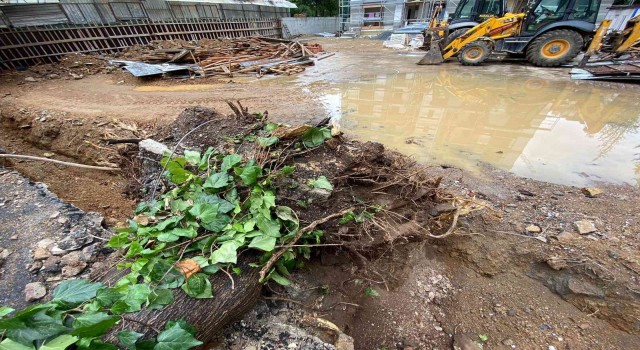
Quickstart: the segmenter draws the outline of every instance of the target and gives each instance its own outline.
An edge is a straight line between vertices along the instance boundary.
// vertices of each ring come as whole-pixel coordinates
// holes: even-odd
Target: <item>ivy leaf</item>
[[[154,348],[154,350],[186,350],[204,344],[196,339],[195,339],[193,335],[184,329],[183,330],[177,322],[170,327],[167,328],[160,333],[157,338],[158,344]]]
[[[166,325],[165,324],[165,329],[170,328],[174,326],[174,324],[178,324],[181,328],[185,330],[191,334],[195,336],[197,332],[197,329],[190,324],[182,317],[182,318],[175,320],[168,321]]]
[[[204,184],[203,185],[204,188],[210,188],[217,189],[226,187],[229,183],[229,175],[225,172],[223,173],[215,173],[208,177]]]
[[[115,249],[119,249],[123,247],[129,242],[128,233],[124,232],[117,235],[112,236],[109,240],[107,244],[107,246]]]
[[[225,228],[229,223],[231,221],[231,217],[225,214],[219,214],[214,220],[207,222],[202,222],[202,226],[206,229],[213,232],[220,232],[225,229]]]
[[[159,234],[157,238],[158,238],[158,241],[163,242],[174,242],[178,240],[179,240],[180,237],[170,232],[164,232],[160,234]]]
[[[174,296],[171,290],[163,288],[155,288],[150,294],[148,298],[148,308],[153,310],[161,309],[166,305],[172,304],[174,300]]]
[[[297,231],[299,224],[298,220],[293,211],[290,207],[284,206],[276,206],[276,212],[275,210],[276,216],[282,220],[291,222],[295,225],[293,231]]]
[[[263,203],[265,207],[265,208],[269,209],[275,206],[275,203],[276,199],[275,194],[271,191],[264,191],[263,199]]]
[[[375,289],[371,287],[367,287],[365,290],[365,295],[369,296],[370,297],[378,297],[380,296],[379,292],[375,290]]]
[[[236,251],[238,247],[236,242],[229,241],[222,244],[220,248],[215,251],[211,254],[211,264],[226,263],[230,263],[237,264],[237,253]]]
[[[3,307],[0,307],[0,317],[3,317],[12,312],[16,310],[13,309],[5,306],[1,306]]]
[[[236,165],[240,163],[242,159],[240,155],[236,154],[231,154],[224,157],[222,162],[221,169],[224,173],[231,169]]]
[[[150,287],[146,284],[137,284],[130,286],[127,294],[124,300],[128,307],[126,311],[129,312],[135,312],[141,310],[141,305],[146,302],[151,292]]]
[[[256,183],[258,178],[262,175],[262,170],[259,166],[254,165],[243,167],[240,177],[245,185],[252,185]]]
[[[280,237],[280,230],[281,226],[279,221],[270,218],[263,215],[259,215],[256,219],[256,225],[261,232],[266,235],[274,237]]]
[[[331,131],[326,128],[322,128],[312,127],[306,132],[302,135],[301,139],[303,142],[304,146],[310,148],[319,146],[327,139],[331,138]]]
[[[291,283],[287,278],[281,275],[274,271],[269,275],[270,279],[283,286],[289,286]]]
[[[159,231],[163,231],[167,229],[170,226],[174,225],[179,222],[182,218],[181,216],[174,216],[170,218],[162,221],[155,226],[153,228]]]
[[[48,342],[45,343],[38,349],[43,350],[65,350],[69,346],[75,343],[78,339],[77,337],[70,335],[61,335]]]
[[[174,160],[170,160],[172,161],[167,162],[165,167],[166,171],[165,173],[167,174],[171,182],[175,184],[180,184],[184,182],[190,178],[194,174],[184,169],[182,165]]]
[[[212,204],[201,202],[197,203],[190,209],[189,213],[202,221],[202,222],[207,223],[214,221],[218,215],[219,204]]]
[[[276,243],[276,237],[269,236],[265,235],[261,235],[253,238],[253,239],[249,245],[249,248],[255,248],[268,252],[272,251],[275,247]]]
[[[291,166],[287,165],[288,166],[283,166],[281,170],[282,175],[286,176],[292,174],[295,170],[295,166]]]
[[[127,349],[132,350],[136,349],[136,345],[135,344],[143,335],[144,334],[133,331],[129,330],[125,330],[118,333],[117,336],[118,339]]]
[[[207,275],[202,273],[197,273],[188,279],[181,287],[184,292],[191,297],[200,299],[213,297],[211,284],[207,277]]]
[[[199,165],[201,158],[200,152],[195,151],[185,150],[184,153],[184,157],[187,163],[194,165]]]
[[[278,138],[273,136],[269,137],[258,137],[257,141],[261,148],[267,148],[277,143],[278,142]]]
[[[228,201],[220,198],[218,195],[209,195],[204,193],[196,196],[196,203],[205,203],[215,205],[215,204],[219,205],[218,210],[219,213],[227,213],[231,211],[235,208],[235,205]]]
[[[105,286],[101,283],[92,283],[83,279],[78,279],[74,280],[68,280],[61,283],[53,292],[53,302],[62,302],[68,304],[78,304],[95,297],[98,289],[99,289]]]
[[[331,184],[327,179],[325,176],[320,176],[315,180],[311,181],[311,183],[314,188],[325,189],[330,191],[333,190],[333,186]]]
[[[120,319],[116,316],[112,316],[102,312],[95,312],[97,313],[84,314],[77,316],[73,323],[74,331],[70,334],[81,338],[88,337],[95,337],[103,335],[108,330]]]
[[[99,304],[103,307],[107,307],[111,305],[122,297],[122,294],[116,290],[112,288],[102,288],[97,291],[96,295],[96,299]]]
[[[35,347],[32,345],[27,346],[7,338],[0,342],[0,350],[35,350]]]
[[[69,329],[63,325],[61,320],[52,317],[46,314],[46,310],[41,310],[24,320],[24,324],[23,327],[10,329],[6,333],[7,337],[22,344],[27,345],[36,340],[42,340],[68,332]]]

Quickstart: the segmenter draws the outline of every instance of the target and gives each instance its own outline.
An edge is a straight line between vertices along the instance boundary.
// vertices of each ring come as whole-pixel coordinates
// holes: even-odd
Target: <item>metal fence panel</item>
[[[56,24],[63,23],[68,23],[68,19],[59,4],[17,4],[15,5],[7,5],[2,7],[3,12],[11,25],[15,27]]]

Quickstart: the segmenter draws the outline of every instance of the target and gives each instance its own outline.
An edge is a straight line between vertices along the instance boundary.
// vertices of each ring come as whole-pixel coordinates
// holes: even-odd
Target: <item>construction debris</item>
[[[136,76],[144,76],[164,74],[170,72],[188,72],[192,76],[219,76],[254,75],[261,76],[267,74],[289,75],[299,73],[305,70],[304,65],[313,65],[316,61],[330,56],[332,54],[320,54],[324,51],[320,44],[306,44],[296,41],[270,38],[252,37],[250,38],[218,39],[214,40],[204,39],[197,42],[175,41],[155,41],[145,46],[133,46],[121,56],[128,60],[111,61],[116,64],[123,64],[127,70]]]

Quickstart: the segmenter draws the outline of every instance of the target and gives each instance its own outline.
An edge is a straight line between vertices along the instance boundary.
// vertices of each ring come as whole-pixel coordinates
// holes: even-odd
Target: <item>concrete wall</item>
[[[286,25],[289,31],[292,36],[303,34],[311,34],[325,32],[334,33],[339,30],[340,21],[338,17],[283,17],[281,20],[283,25]]]

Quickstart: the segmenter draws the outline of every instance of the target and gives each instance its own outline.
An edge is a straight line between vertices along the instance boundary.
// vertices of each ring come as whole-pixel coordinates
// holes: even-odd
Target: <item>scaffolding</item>
[[[340,26],[339,30],[342,32],[348,31],[351,17],[351,5],[350,0],[339,0],[339,10]]]

